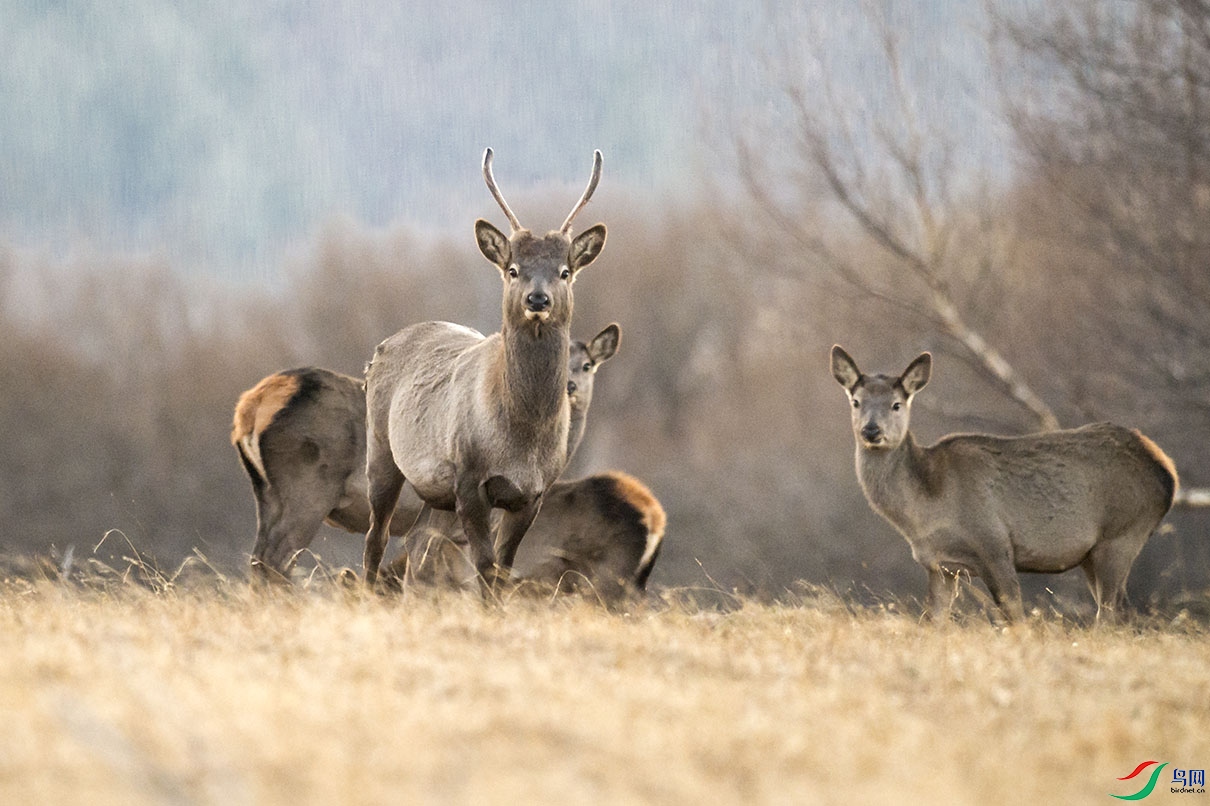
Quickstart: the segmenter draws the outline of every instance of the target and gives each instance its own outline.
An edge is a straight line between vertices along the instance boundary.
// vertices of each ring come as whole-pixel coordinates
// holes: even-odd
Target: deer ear
[[[611,358],[617,351],[620,341],[620,327],[615,323],[609,325],[591,341],[587,347],[588,354],[595,363],[599,364]]]
[[[509,239],[488,221],[480,219],[475,222],[475,233],[478,245],[483,255],[492,263],[502,270],[506,269],[511,261],[511,252]]]
[[[592,227],[579,235],[572,241],[568,255],[568,265],[573,273],[588,265],[596,259],[604,247],[606,239],[606,227],[603,223]]]
[[[914,395],[927,385],[931,375],[931,365],[932,361],[930,353],[924,352],[912,362],[900,377],[899,382],[909,397]]]
[[[834,345],[831,354],[831,369],[833,376],[842,387],[851,392],[861,379],[862,375],[854,361],[844,349],[838,345]]]

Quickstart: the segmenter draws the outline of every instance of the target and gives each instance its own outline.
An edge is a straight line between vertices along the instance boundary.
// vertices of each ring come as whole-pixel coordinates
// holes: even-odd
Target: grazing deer
[[[547,491],[541,511],[519,547],[511,578],[527,590],[593,594],[610,605],[646,590],[647,582],[662,545],[666,521],[665,511],[650,490],[637,478],[615,470],[575,480],[557,482]],[[389,566],[390,577],[401,582],[405,577],[426,583],[465,588],[477,575],[467,556],[465,537],[455,524],[440,522],[415,529],[407,538],[407,548]]]
[[[258,577],[285,580],[299,552],[309,546],[322,522],[363,535],[369,527],[365,453],[366,412],[363,380],[318,368],[303,368],[272,374],[241,395],[235,409],[231,440],[252,483],[257,513],[257,536],[252,556],[252,570]],[[597,368],[617,352],[621,329],[613,323],[587,343],[574,341],[569,351],[567,392],[571,408],[568,460],[583,438]],[[401,495],[392,521],[392,534],[401,535],[416,521],[422,503],[410,489]]]
[[[634,592],[642,592],[661,548],[666,524],[666,515],[658,500],[642,482],[628,474],[612,471],[573,481],[559,481],[547,492],[541,513],[521,544],[513,570],[516,579],[565,592],[580,590],[595,593],[610,603]]]
[[[390,521],[405,480],[410,482],[422,500],[436,509],[455,510],[465,532],[485,597],[500,572],[508,572],[518,546],[540,508],[543,494],[558,477],[566,464],[570,414],[566,388],[573,300],[572,285],[580,271],[595,260],[605,245],[606,227],[601,223],[572,238],[571,222],[592,196],[601,174],[601,154],[597,150],[588,186],[559,229],[540,237],[522,227],[500,193],[491,171],[492,150],[486,149],[482,166],[486,184],[512,225],[509,237],[481,218],[474,226],[481,253],[499,269],[503,283],[501,332],[486,337],[469,328],[446,322],[426,322],[405,328],[379,345],[366,372],[367,418],[367,473],[371,519],[365,545],[364,571],[367,584],[374,584],[389,535]],[[491,535],[490,511],[501,508],[499,567]]]
[[[856,473],[870,506],[905,535],[915,560],[929,572],[928,607],[935,620],[947,617],[961,572],[982,578],[1003,615],[1010,621],[1024,618],[1018,571],[1057,573],[1081,566],[1097,605],[1097,617],[1114,615],[1124,600],[1126,578],[1136,557],[1171,506],[1178,484],[1176,468],[1162,450],[1142,433],[1107,423],[1014,437],[969,434],[947,436],[931,447],[919,447],[909,430],[911,400],[930,380],[931,355],[923,352],[900,376],[864,375],[841,346],[832,347],[831,372],[848,394],[856,449]]]

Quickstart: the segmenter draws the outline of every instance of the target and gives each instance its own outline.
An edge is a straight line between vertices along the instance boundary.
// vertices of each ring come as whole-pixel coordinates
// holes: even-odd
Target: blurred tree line
[[[1105,418],[1142,429],[1173,456],[1188,487],[1210,483],[1205,446],[1210,420],[1210,5],[1186,0],[1144,0],[1127,6],[1085,0],[1052,8],[993,14],[987,38],[1002,85],[1003,117],[1017,150],[1013,179],[955,172],[967,141],[928,112],[929,76],[904,57],[890,5],[867,4],[863,21],[881,48],[869,91],[890,100],[871,110],[828,81],[823,58],[789,37],[786,50],[770,54],[763,69],[780,94],[772,115],[739,121],[725,134],[735,175],[712,176],[701,201],[659,205],[622,193],[602,194],[582,218],[607,221],[611,239],[601,259],[578,281],[575,335],[584,338],[614,320],[623,326],[622,350],[600,373],[586,438],[571,475],[613,467],[647,480],[669,512],[668,539],[652,582],[777,591],[801,578],[849,589],[922,595],[924,583],[904,541],[868,509],[855,479],[845,399],[826,369],[830,344],[840,341],[870,370],[898,371],[923,348],[935,352],[935,380],[916,403],[915,428],[925,442],[957,429],[1020,432]],[[95,544],[107,529],[120,528],[140,549],[170,563],[197,547],[225,568],[241,569],[252,542],[254,511],[249,488],[226,438],[237,394],[271,371],[309,363],[357,374],[379,340],[412,321],[446,318],[492,332],[500,323],[497,273],[474,252],[470,219],[456,238],[333,220],[288,271],[288,292],[276,294],[183,280],[164,264],[95,260],[65,266],[10,249],[0,254],[0,452],[5,457],[0,509],[4,548],[24,552]],[[1206,595],[1210,574],[1206,510],[1181,508],[1144,550],[1129,583],[1135,603],[1169,604]],[[1082,577],[1033,577],[1034,598],[1088,603]],[[566,201],[548,193],[519,203],[525,222],[559,221]],[[359,556],[359,537],[333,534],[317,551]]]

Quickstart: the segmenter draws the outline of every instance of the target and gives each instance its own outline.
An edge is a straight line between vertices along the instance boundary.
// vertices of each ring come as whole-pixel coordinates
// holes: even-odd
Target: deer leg
[[[290,570],[298,551],[309,546],[324,517],[323,503],[316,505],[303,499],[284,499],[275,495],[262,502],[258,495],[258,533],[251,560],[252,578],[257,581],[276,583],[288,583]]]
[[[949,622],[951,616],[952,606],[957,597],[959,580],[957,575],[939,566],[928,568],[928,580],[929,584],[926,605],[931,620],[937,623]]]
[[[1131,567],[1149,534],[1149,530],[1140,538],[1134,535],[1124,535],[1114,539],[1097,542],[1082,564],[1097,605],[1096,618],[1098,622],[1102,620],[1115,621],[1125,600],[1125,585]]]
[[[481,593],[485,599],[489,597],[497,576],[496,557],[492,543],[490,518],[491,506],[475,475],[467,474],[457,481],[456,512],[467,538],[472,561],[477,572]]]
[[[377,450],[372,444],[367,450],[367,464],[368,496],[370,508],[370,525],[366,537],[363,565],[366,584],[371,587],[375,584],[380,566],[390,535],[389,530],[390,522],[405,480],[403,473],[398,469],[388,448]]]
[[[980,574],[992,595],[994,600],[1007,622],[1011,623],[1023,621],[1025,616],[1023,606],[1019,577],[1013,563],[989,563]]]
[[[412,526],[403,537],[403,556],[407,557],[406,577],[401,577],[408,586],[420,582],[434,582],[433,563],[430,555],[433,538],[432,518],[433,510],[430,505],[424,502]]]
[[[1081,568],[1085,575],[1087,584],[1096,606],[1096,618],[1099,620],[1101,614],[1103,595],[1102,586],[1096,572],[1096,567],[1093,561],[1091,551],[1081,563]]]
[[[407,588],[417,581],[417,558],[412,555],[418,534],[423,530],[422,523],[427,520],[426,515],[429,509],[427,504],[422,503],[421,508],[408,531],[401,536],[401,553],[390,565],[390,570],[402,588]]]
[[[272,535],[282,513],[282,508],[277,496],[269,494],[267,489],[262,485],[258,485],[253,487],[256,497],[257,519],[257,533],[251,559],[252,578],[257,581],[272,582],[284,581],[282,574],[268,562],[267,557],[271,549]]]
[[[419,523],[408,534],[406,538],[404,555],[408,558],[406,585],[411,586],[415,584],[436,584],[436,577],[434,571],[435,565],[431,552],[434,534],[432,528],[426,525],[422,527]]]
[[[281,518],[269,532],[267,550],[256,559],[269,569],[287,578],[300,551],[310,546],[329,509],[329,502],[324,500],[310,500],[300,497],[288,503]]]
[[[515,512],[509,511],[504,514],[500,526],[499,561],[503,570],[507,571],[511,569],[520,543],[535,519],[539,511],[542,500],[540,497],[531,504]]]
[[[274,517],[261,545],[259,540],[255,558],[260,564],[259,570],[273,572],[287,578],[299,552],[309,547],[328,513],[337,506],[341,496],[341,487],[310,468],[287,468],[279,472]]]
[[[500,552],[500,566],[506,571],[511,568],[518,546],[536,516],[542,500],[542,494],[527,493],[505,476],[493,476],[484,483],[484,490],[490,503],[494,506],[505,510],[499,530],[498,548]]]

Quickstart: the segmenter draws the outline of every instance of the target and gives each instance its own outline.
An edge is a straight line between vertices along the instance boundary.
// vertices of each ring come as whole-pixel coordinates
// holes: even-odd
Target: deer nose
[[[880,438],[882,434],[881,428],[876,423],[867,423],[862,428],[860,433],[863,439],[868,442],[873,442]]]
[[[567,386],[567,390],[568,394],[574,394],[578,388],[576,383],[573,381],[568,381]]]
[[[550,309],[551,301],[549,295],[543,292],[531,292],[526,296],[525,301],[528,309],[535,312],[541,312]]]

